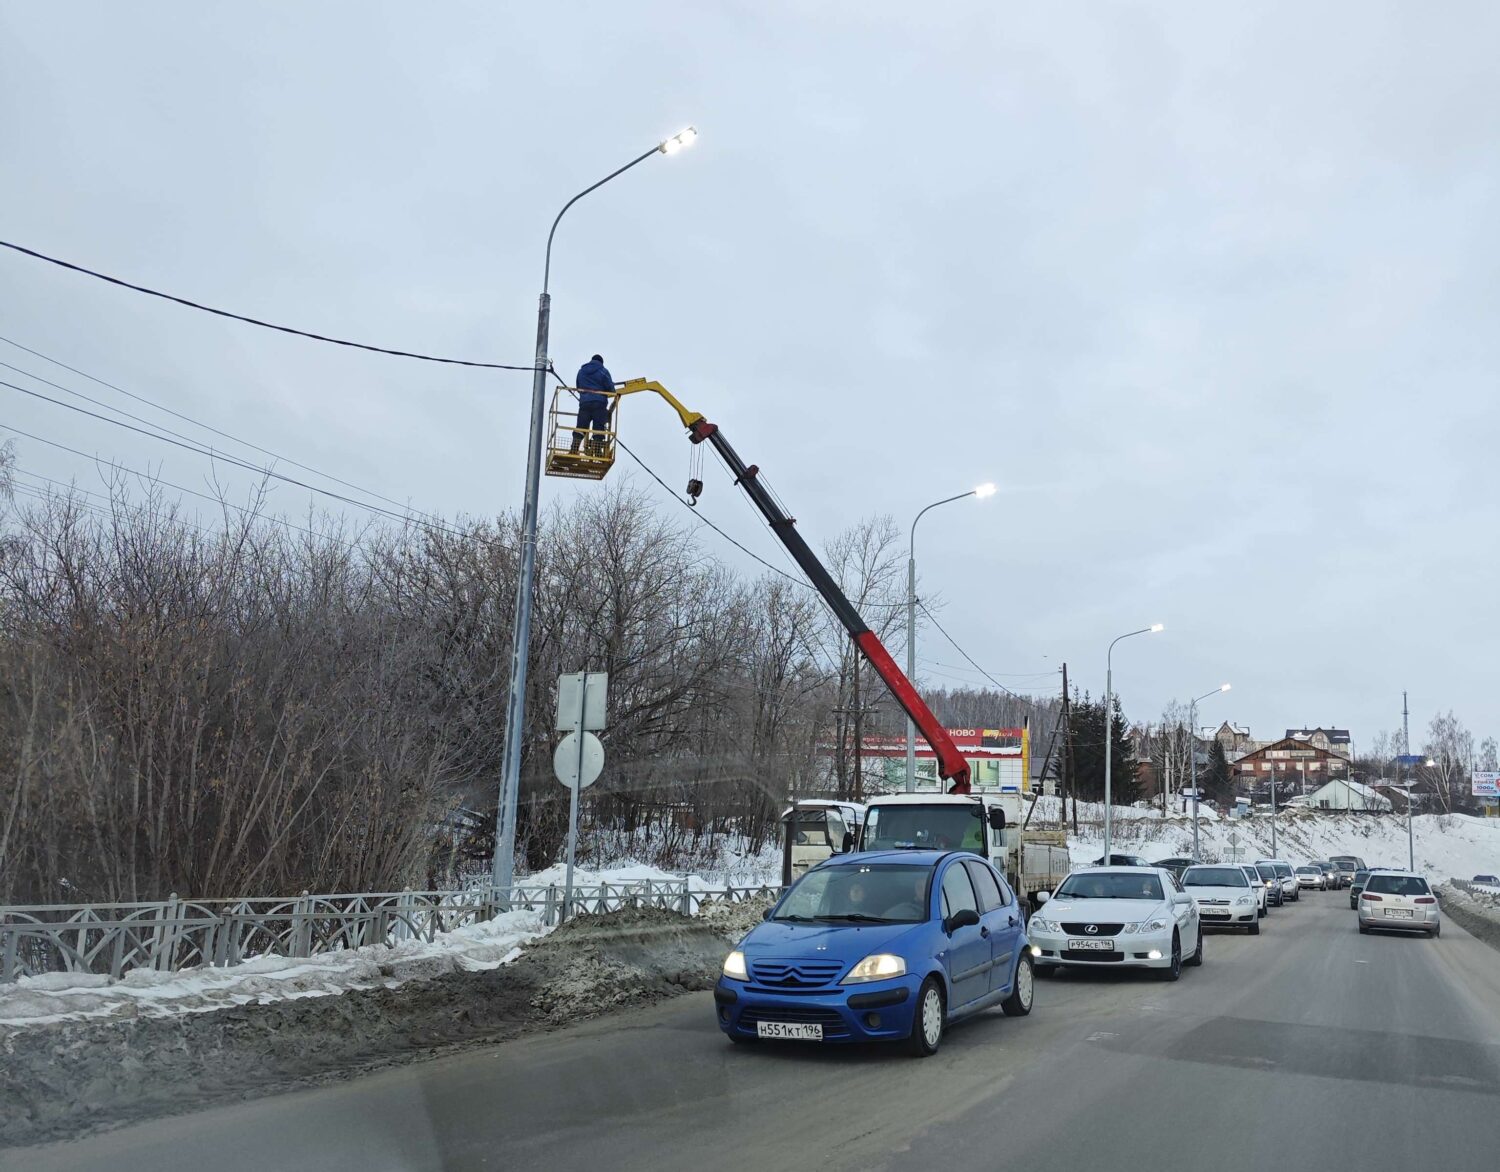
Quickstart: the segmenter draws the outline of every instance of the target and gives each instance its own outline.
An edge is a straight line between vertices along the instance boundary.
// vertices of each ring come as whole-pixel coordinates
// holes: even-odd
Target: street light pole
[[[1197,703],[1214,695],[1230,690],[1232,684],[1226,683],[1190,702],[1189,739],[1188,747],[1190,762],[1190,786],[1193,796],[1193,857],[1196,861],[1199,857],[1199,796],[1196,778],[1196,741],[1197,737],[1196,710]]]
[[[972,497],[983,499],[996,493],[996,485],[987,483],[966,492],[934,502],[920,510],[913,522],[910,530],[907,585],[907,621],[906,625],[907,659],[906,671],[909,679],[914,680],[916,676],[915,647],[915,612],[916,608],[914,543],[917,524],[926,512],[941,505]],[[906,726],[905,761],[905,792],[915,792],[915,748],[916,728],[913,719],[908,714]]]
[[[1110,865],[1112,817],[1112,654],[1115,644],[1127,638],[1143,634],[1161,632],[1165,625],[1158,623],[1149,627],[1129,632],[1117,637],[1109,644],[1107,655],[1106,689],[1104,703],[1104,842],[1103,865]]]
[[[698,133],[691,127],[660,143],[572,197],[557,214],[549,232],[545,251],[543,288],[539,300],[525,492],[517,585],[512,628],[512,656],[508,680],[507,704],[492,886],[506,892],[513,884],[516,824],[525,711],[525,699],[538,521],[540,477],[545,433],[546,384],[550,323],[550,254],[558,223],[575,202],[657,153],[671,154],[689,144]]]

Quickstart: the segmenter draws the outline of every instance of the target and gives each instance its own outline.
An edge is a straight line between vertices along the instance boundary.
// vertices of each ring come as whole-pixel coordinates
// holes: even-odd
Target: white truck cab
[[[864,806],[856,802],[816,799],[797,802],[797,819],[795,827],[791,827],[792,807],[785,809],[781,815],[784,830],[792,835],[792,872],[795,879],[812,867],[836,854],[852,849],[858,836],[864,813]]]
[[[1065,838],[1062,831],[1023,831],[1023,797],[1017,793],[978,793],[965,795],[924,793],[891,795],[871,799],[865,806],[863,827],[858,838],[858,849],[866,851],[902,849],[966,850],[983,855],[1002,873],[1023,898],[1033,891],[1053,889],[1070,870]]]

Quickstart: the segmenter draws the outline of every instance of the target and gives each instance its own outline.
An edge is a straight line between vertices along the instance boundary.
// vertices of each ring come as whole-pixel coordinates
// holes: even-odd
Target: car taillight
[[[1414,903],[1419,904],[1435,904],[1437,901],[1435,897],[1429,896],[1422,896],[1414,898]]]
[[[1381,901],[1381,896],[1379,895],[1366,892],[1363,892],[1360,897],[1362,900]]]

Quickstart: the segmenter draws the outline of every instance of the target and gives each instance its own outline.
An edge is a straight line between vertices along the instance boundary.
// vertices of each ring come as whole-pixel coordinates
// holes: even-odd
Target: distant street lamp
[[[963,493],[934,502],[921,509],[912,523],[909,542],[907,606],[907,678],[914,680],[916,676],[915,637],[915,610],[916,606],[914,544],[917,524],[926,512],[941,505],[968,498],[984,499],[995,494],[998,488],[992,483],[985,483]],[[907,792],[915,792],[915,745],[916,729],[913,719],[908,715],[906,734],[905,788]]]
[[[1115,638],[1109,645],[1107,659],[1106,689],[1104,703],[1104,754],[1105,762],[1104,785],[1104,844],[1103,865],[1110,865],[1112,817],[1112,655],[1114,645],[1124,639],[1149,633],[1158,633],[1164,629],[1164,624],[1158,623],[1151,626],[1123,634]]]
[[[1413,809],[1413,787],[1415,782],[1408,771],[1406,794],[1408,806],[1408,821],[1409,871],[1415,872],[1414,855]],[[1424,763],[1426,767],[1431,768],[1436,764],[1432,758],[1427,758]]]
[[[698,131],[690,127],[659,143],[571,198],[554,218],[546,243],[543,286],[539,304],[520,560],[511,639],[512,659],[509,671],[506,718],[492,885],[507,890],[513,883],[516,824],[525,711],[525,698],[538,519],[539,490],[545,432],[550,314],[550,254],[555,232],[564,214],[580,199],[655,154],[672,155],[695,140]]]
[[[1191,701],[1189,728],[1190,785],[1193,796],[1193,859],[1199,859],[1199,796],[1196,778],[1196,741],[1197,737],[1196,714],[1196,706],[1198,702],[1220,693],[1227,692],[1231,687],[1231,683],[1225,683],[1219,687]]]

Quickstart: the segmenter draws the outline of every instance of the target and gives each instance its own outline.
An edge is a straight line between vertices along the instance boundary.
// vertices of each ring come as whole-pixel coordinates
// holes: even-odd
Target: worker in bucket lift
[[[596,435],[586,436],[585,430],[608,431],[611,401],[607,393],[614,390],[614,382],[600,355],[595,353],[578,371],[576,381],[579,403],[577,415],[578,428],[573,431],[571,451],[577,452],[583,440],[588,437],[590,453],[602,454],[604,446],[604,437]]]

